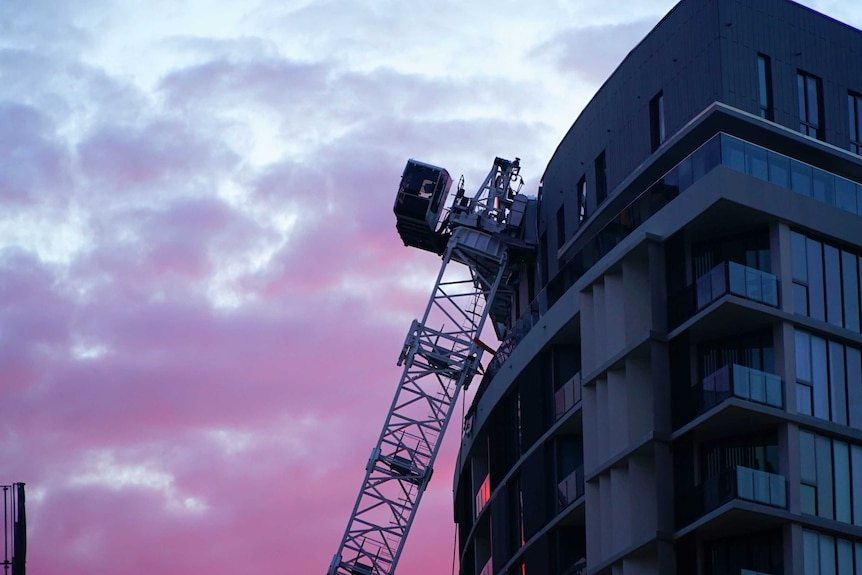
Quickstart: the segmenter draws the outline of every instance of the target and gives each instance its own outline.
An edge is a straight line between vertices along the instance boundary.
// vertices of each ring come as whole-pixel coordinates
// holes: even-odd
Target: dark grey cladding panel
[[[539,233],[548,233],[548,253],[538,255],[546,259],[549,278],[558,272],[556,253],[556,211],[564,204],[567,239],[577,231],[578,223],[575,188],[582,175],[587,177],[589,215],[596,210],[594,160],[601,151],[606,149],[607,187],[610,192],[650,156],[649,100],[662,90],[668,138],[713,102],[717,101],[753,114],[759,113],[756,56],[761,52],[771,59],[775,122],[794,130],[798,128],[796,74],[799,69],[823,79],[825,141],[845,150],[848,145],[847,90],[862,92],[862,32],[788,0],[683,0],[638,44],[602,86],[571,127],[548,164],[543,179],[543,199],[539,212]]]

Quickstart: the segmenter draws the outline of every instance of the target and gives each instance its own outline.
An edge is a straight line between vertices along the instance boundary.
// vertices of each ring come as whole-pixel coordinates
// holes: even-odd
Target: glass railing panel
[[[858,214],[857,208],[856,187],[856,183],[841,177],[835,177],[835,183],[836,205],[840,208],[851,213]]]
[[[796,192],[809,197],[812,197],[812,167],[802,162],[791,159],[791,189]]]
[[[749,381],[749,369],[740,365],[735,364],[732,366],[733,382],[733,386],[734,396],[742,398],[749,399],[751,395]]]
[[[749,394],[749,398],[753,401],[760,403],[767,403],[766,398],[766,374],[757,370],[748,370]]]
[[[765,399],[765,403],[769,405],[781,408],[783,407],[783,402],[782,383],[780,377],[774,374],[764,373],[765,387],[766,394]]]
[[[813,168],[813,198],[824,203],[835,205],[835,190],[834,185],[835,176],[823,170],[817,168]]]
[[[787,189],[790,189],[790,159],[787,157],[769,150],[767,155],[769,172],[769,181]]]
[[[786,483],[785,479],[783,476],[775,474],[770,474],[770,483],[769,487],[770,491],[770,504],[777,507],[783,508],[787,508]]]
[[[579,372],[571,378],[559,389],[555,393],[554,404],[555,402],[555,421],[559,419],[581,401],[581,378]]]
[[[776,407],[783,408],[783,391],[781,378],[776,375],[737,364],[728,364],[703,379],[701,384],[702,394],[702,412],[713,407],[731,396]]]
[[[729,291],[731,294],[743,297],[747,297],[747,291],[746,268],[740,264],[731,261],[728,265],[728,277]]]
[[[774,307],[778,307],[778,294],[777,277],[771,274],[761,273],[761,301],[766,304],[770,305]]]
[[[557,484],[558,492],[558,506],[560,510],[566,507],[584,494],[584,470],[583,466],[579,466],[561,481]]]
[[[745,147],[743,141],[725,134],[721,134],[721,156],[722,164],[740,172],[745,172]]]
[[[736,471],[736,494],[738,498],[756,502],[775,507],[786,508],[786,481],[783,476],[741,466],[737,466]]]
[[[767,150],[759,146],[745,142],[746,168],[746,173],[764,181],[769,181],[767,158]]]

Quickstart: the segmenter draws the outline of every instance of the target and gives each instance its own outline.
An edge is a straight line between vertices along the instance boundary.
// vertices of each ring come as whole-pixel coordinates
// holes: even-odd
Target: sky
[[[402,246],[391,209],[401,172],[408,157],[446,167],[455,178],[463,173],[469,194],[479,186],[494,157],[521,158],[526,193],[535,195],[543,169],[561,138],[602,81],[675,2],[603,0],[513,2],[290,0],[0,0],[0,483],[27,482],[30,572],[40,574],[325,573],[345,527],[400,375],[396,361],[412,319],[422,315],[440,262],[435,255]],[[451,574],[455,538],[451,493],[459,423],[447,437],[402,557],[400,573]],[[811,0],[806,4],[862,29],[862,9],[856,2]]]

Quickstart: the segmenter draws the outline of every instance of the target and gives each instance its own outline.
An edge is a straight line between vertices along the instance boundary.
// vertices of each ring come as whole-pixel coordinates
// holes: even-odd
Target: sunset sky
[[[522,2],[287,0],[0,0],[0,484],[27,482],[30,574],[324,574],[339,542],[401,372],[395,363],[412,318],[422,315],[440,258],[401,245],[391,211],[401,171],[411,156],[463,175],[472,194],[496,157],[521,157],[526,194],[535,194],[544,166],[580,110],[620,60],[674,4],[673,0],[541,0]],[[452,427],[400,563],[403,574],[451,574],[455,533],[452,517],[452,477],[459,424]],[[803,2],[840,20],[862,27],[862,4],[848,0]]]

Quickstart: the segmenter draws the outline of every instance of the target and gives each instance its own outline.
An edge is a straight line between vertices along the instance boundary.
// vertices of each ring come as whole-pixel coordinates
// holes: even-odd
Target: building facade
[[[466,418],[454,485],[462,575],[522,574],[851,574],[862,575],[862,149],[862,32],[788,0],[681,0],[630,53],[579,116],[547,165],[538,197],[537,262],[521,269],[507,338],[489,366]]]

